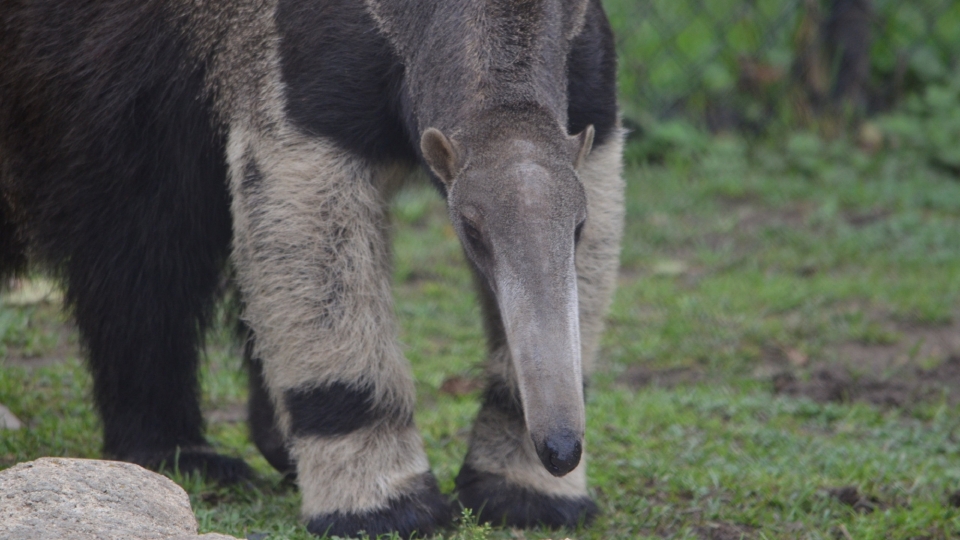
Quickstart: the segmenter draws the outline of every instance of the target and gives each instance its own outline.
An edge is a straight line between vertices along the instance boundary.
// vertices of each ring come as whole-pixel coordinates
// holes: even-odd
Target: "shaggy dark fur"
[[[599,147],[608,141],[617,124],[618,112],[616,97],[616,83],[617,61],[615,53],[614,37],[602,9],[600,0],[590,0],[591,3],[587,10],[584,31],[574,40],[567,62],[568,86],[568,133],[579,133],[592,123],[596,131],[594,145]]]
[[[403,67],[385,39],[372,28],[376,27],[361,2],[353,0],[335,0],[324,2],[304,2],[300,0],[280,0],[276,19],[281,35],[281,59],[287,99],[287,113],[306,132],[332,138],[345,148],[373,161],[402,160],[414,164],[417,145],[410,141],[416,136],[416,126],[410,132],[404,122]]]
[[[23,270],[26,265],[25,248],[16,226],[12,218],[12,210],[0,193],[0,287],[6,278]]]
[[[211,102],[202,92],[203,66],[187,63],[181,30],[169,24],[162,2],[90,1],[20,3],[7,0],[0,3],[4,37],[0,51],[0,153],[6,168],[1,185],[19,224],[14,235],[4,226],[4,269],[17,265],[19,252],[10,260],[10,239],[28,239],[35,258],[58,270],[65,280],[67,301],[74,311],[94,377],[94,393],[104,426],[104,452],[112,457],[150,465],[172,461],[179,446],[182,461],[196,449],[202,449],[186,468],[203,468],[229,480],[248,471],[237,459],[224,462],[204,448],[196,372],[198,347],[228,251],[231,227],[225,182],[224,141],[211,121]]]

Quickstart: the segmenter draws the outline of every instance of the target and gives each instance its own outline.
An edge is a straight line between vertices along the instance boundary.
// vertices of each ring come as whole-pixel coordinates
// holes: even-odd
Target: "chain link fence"
[[[889,109],[910,93],[922,92],[926,85],[945,81],[960,74],[960,0],[604,0],[616,34],[620,58],[621,101],[626,121],[634,124],[681,117],[715,130],[764,130],[775,125],[804,125],[828,117],[860,116]]]

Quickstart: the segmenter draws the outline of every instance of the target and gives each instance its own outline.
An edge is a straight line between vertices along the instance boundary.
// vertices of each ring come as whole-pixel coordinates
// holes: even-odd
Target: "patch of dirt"
[[[806,202],[796,203],[780,208],[771,208],[757,203],[750,198],[728,198],[725,201],[729,214],[737,217],[740,230],[752,232],[773,226],[783,226],[791,228],[798,228],[806,225],[809,218],[815,209],[812,203]],[[842,213],[842,217],[850,226],[859,228],[884,220],[892,215],[892,211],[882,207],[875,207],[870,209],[858,211],[847,211]]]
[[[779,394],[806,397],[818,402],[837,402],[842,403],[861,401],[888,407],[904,407],[913,403],[944,398],[951,405],[960,404],[960,358],[959,354],[949,358],[941,364],[929,369],[914,366],[903,368],[885,379],[866,374],[856,375],[848,367],[823,365],[812,368],[809,379],[802,379],[790,372],[784,372],[773,376],[774,393]]]
[[[863,514],[872,513],[874,510],[887,508],[878,498],[872,496],[861,494],[858,487],[850,485],[834,488],[830,488],[826,490],[827,495],[836,499],[842,503],[851,507],[856,511]]]
[[[204,415],[208,424],[229,423],[241,423],[247,421],[247,408],[246,404],[238,404],[229,405],[225,407],[206,411]]]
[[[753,529],[747,526],[723,522],[711,522],[696,528],[699,537],[703,540],[745,540],[753,538]]]
[[[619,382],[633,389],[639,389],[645,387],[652,386],[669,389],[680,385],[693,384],[702,381],[706,375],[702,369],[691,367],[679,367],[656,369],[638,365],[631,365],[618,378]]]
[[[469,395],[484,388],[484,380],[477,378],[455,375],[446,378],[442,383],[438,392],[454,396],[462,396]]]
[[[867,344],[859,342],[847,342],[827,347],[817,358],[811,358],[799,351],[774,347],[764,347],[762,364],[755,371],[756,377],[772,379],[774,393],[807,397],[818,402],[847,402],[860,401],[888,407],[905,407],[917,402],[945,400],[952,405],[960,404],[960,316],[956,316],[949,325],[924,325],[897,321],[878,313],[870,318],[880,321],[883,331],[896,338],[896,342],[887,344]]]
[[[869,210],[858,212],[844,212],[844,218],[847,223],[853,227],[858,228],[864,227],[885,219],[892,215],[892,211],[881,207],[877,207]]]
[[[754,234],[764,228],[775,227],[799,228],[805,225],[814,208],[808,203],[799,203],[781,208],[772,208],[747,204],[737,204],[732,207],[732,213],[738,218],[738,231]]]
[[[54,327],[56,323],[44,324],[44,332],[55,335],[56,344],[49,348],[45,348],[41,354],[28,353],[21,347],[14,346],[8,347],[6,356],[3,360],[4,365],[30,369],[34,369],[63,363],[71,359],[82,359],[83,357],[76,335],[77,331],[73,323],[67,322]]]
[[[26,331],[33,335],[28,339],[39,341],[28,345],[21,342],[7,343],[6,355],[2,359],[4,365],[33,369],[62,363],[73,358],[81,358],[81,351],[78,342],[76,326],[69,317],[63,317],[63,293],[55,281],[42,277],[29,278],[14,278],[0,288],[0,306],[14,310],[28,309],[30,313]]]
[[[960,356],[960,315],[953,317],[951,324],[935,325],[920,325],[916,324],[888,322],[883,325],[890,333],[899,337],[896,343],[883,345],[852,342],[844,343],[828,352],[839,360],[867,371],[881,372],[899,368],[925,360],[942,360],[954,356]]]

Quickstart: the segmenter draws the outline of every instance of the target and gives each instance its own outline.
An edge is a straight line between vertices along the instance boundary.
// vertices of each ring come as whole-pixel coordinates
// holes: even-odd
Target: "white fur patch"
[[[294,442],[290,451],[297,462],[306,464],[298,467],[299,478],[307,475],[310,481],[301,484],[303,517],[307,518],[332,512],[357,513],[384,507],[387,501],[409,492],[409,484],[421,475],[429,471],[429,465],[422,449],[422,442],[415,427],[400,432],[375,429],[365,430],[334,438],[302,438]]]
[[[622,159],[624,132],[618,128],[604,144],[593,148],[578,172],[587,196],[587,219],[577,248],[576,259],[580,316],[581,355],[585,376],[592,370],[604,324],[604,318],[611,302],[616,283],[625,212],[624,199],[625,184],[622,175]]]

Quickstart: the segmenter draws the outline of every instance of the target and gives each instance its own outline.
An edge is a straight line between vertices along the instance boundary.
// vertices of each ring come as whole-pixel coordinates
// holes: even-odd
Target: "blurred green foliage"
[[[956,68],[960,59],[960,3],[949,0],[874,0],[877,17],[871,54],[871,65],[874,76],[881,80],[889,80],[897,77],[897,71],[902,69],[907,91],[921,91],[927,84],[944,82]]]
[[[793,0],[758,0],[754,2],[739,0],[718,0],[707,2],[696,0],[654,0],[646,2],[631,0],[606,0],[605,5],[616,35],[620,57],[620,86],[624,115],[630,119],[641,124],[648,116],[670,115],[680,105],[702,111],[710,97],[733,90],[738,78],[738,58],[742,56],[756,57],[781,68],[788,67],[792,57],[790,33],[786,28],[795,24],[797,2]],[[773,23],[785,30],[772,34],[767,28]]]
[[[923,93],[909,96],[902,108],[896,112],[880,119],[880,124],[887,135],[892,146],[911,149],[927,157],[933,165],[941,167],[960,175],[960,74],[956,74],[949,82],[942,84],[932,84],[926,87]]]
[[[620,58],[621,107],[628,124],[649,129],[656,121],[679,117],[698,125],[709,123],[752,128],[776,125],[792,127],[804,121],[802,98],[795,88],[807,85],[796,66],[829,15],[832,0],[604,0],[616,36]],[[873,0],[868,88],[871,110],[887,109],[912,95],[923,95],[930,84],[945,85],[960,63],[960,2],[949,0]],[[828,78],[837,67],[825,66]],[[668,136],[676,135],[674,127],[667,127]]]
[[[626,124],[638,135],[631,152],[640,161],[688,160],[703,155],[712,141],[707,132],[737,133],[749,142],[775,148],[791,167],[806,174],[818,174],[827,155],[828,142],[841,137],[847,146],[860,146],[866,153],[904,148],[942,169],[960,176],[960,2],[945,0],[872,0],[869,76],[864,80],[864,104],[818,104],[815,90],[829,93],[836,67],[829,67],[822,38],[833,0],[650,0],[605,0],[605,5],[616,35],[620,56],[621,105]],[[825,79],[811,82],[811,61]],[[818,52],[811,56],[811,42]]]

